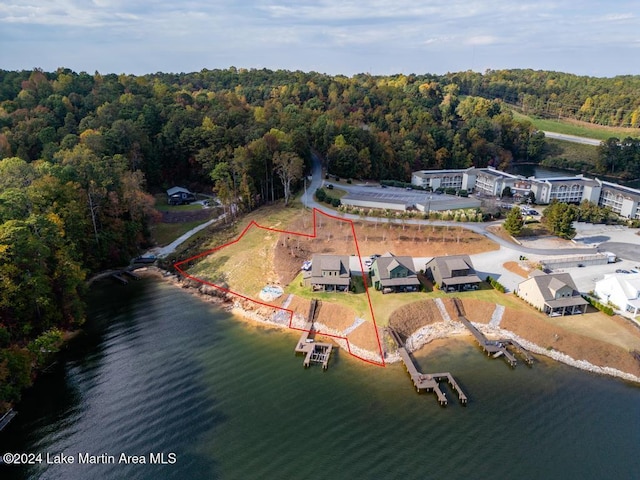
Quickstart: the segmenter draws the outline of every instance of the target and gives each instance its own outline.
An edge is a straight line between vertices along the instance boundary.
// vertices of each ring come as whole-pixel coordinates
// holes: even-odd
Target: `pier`
[[[123,285],[127,285],[130,279],[136,280],[140,280],[140,276],[133,271],[136,267],[127,267],[129,268],[114,271],[110,273],[110,277]]]
[[[0,431],[2,431],[11,421],[17,414],[17,412],[12,409],[11,409],[3,415],[0,419]]]
[[[485,335],[476,328],[466,317],[462,303],[458,298],[454,298],[453,302],[458,314],[458,321],[462,323],[472,334],[480,346],[488,356],[495,358],[504,357],[508,364],[512,367],[517,366],[517,359],[508,349],[509,346],[513,347],[517,352],[521,354],[528,365],[532,365],[534,360],[532,356],[519,343],[514,340],[507,339],[495,340],[488,340]]]
[[[321,364],[323,369],[327,370],[330,356],[334,346],[329,343],[315,342],[315,331],[313,325],[318,311],[320,307],[320,303],[317,299],[313,299],[310,306],[305,330],[298,341],[294,350],[295,354],[301,354],[305,355],[302,365],[306,368],[313,364]]]
[[[446,395],[440,387],[439,381],[447,381],[451,387],[457,394],[461,404],[466,405],[468,400],[462,389],[451,374],[447,372],[443,373],[433,373],[427,374],[419,372],[409,353],[406,349],[398,333],[392,327],[388,327],[387,330],[398,347],[398,352],[413,382],[417,392],[425,391],[435,393],[441,406],[445,406],[449,403]]]

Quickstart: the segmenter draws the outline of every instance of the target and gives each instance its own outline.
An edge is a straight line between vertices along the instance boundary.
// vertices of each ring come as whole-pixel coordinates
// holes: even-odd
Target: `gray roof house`
[[[426,264],[425,268],[425,272],[428,278],[440,287],[441,290],[448,291],[457,291],[473,289],[477,289],[481,279],[477,276],[470,258],[468,255],[454,255],[450,256],[435,257]]]
[[[574,282],[568,273],[559,273],[547,274],[539,270],[534,270],[529,277],[518,285],[516,292],[518,296],[539,310],[551,316],[560,316],[585,313],[587,308],[588,302],[581,297]]]
[[[322,290],[323,291],[348,291],[350,286],[350,280],[349,257],[346,255],[327,255],[317,254],[312,256],[312,268],[308,271],[304,272],[303,277],[305,285],[311,286],[314,291]]]
[[[167,200],[170,205],[176,205],[187,204],[192,202],[196,200],[195,195],[187,189],[183,187],[174,186],[166,191],[167,195]]]
[[[413,258],[408,256],[396,256],[390,253],[385,253],[374,261],[371,267],[371,272],[372,284],[377,290],[381,290],[385,293],[412,291],[418,291],[420,284],[415,269]]]

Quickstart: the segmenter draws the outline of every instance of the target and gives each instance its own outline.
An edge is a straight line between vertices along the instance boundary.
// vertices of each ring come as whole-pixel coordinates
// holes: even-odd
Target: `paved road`
[[[183,243],[196,233],[218,221],[223,219],[227,214],[223,214],[218,217],[210,220],[199,225],[182,235],[171,243],[163,247],[158,248],[154,248],[148,251],[145,255],[153,254],[160,258],[163,258],[174,252],[179,245]]]
[[[570,142],[583,144],[599,146],[602,142],[601,140],[589,138],[566,134],[557,133],[555,132],[543,131],[546,137],[552,139],[556,139]]]

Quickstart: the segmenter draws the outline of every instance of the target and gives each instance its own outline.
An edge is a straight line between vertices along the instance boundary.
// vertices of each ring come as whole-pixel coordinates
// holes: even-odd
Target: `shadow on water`
[[[207,313],[208,306],[196,301],[195,309],[189,308],[163,284],[141,281],[125,286],[99,285],[91,292],[89,318],[81,334],[61,356],[57,364],[39,378],[17,407],[19,414],[0,436],[0,452],[63,453],[75,457],[75,465],[36,465],[21,467],[3,467],[2,479],[43,478],[86,479],[135,478],[219,478],[218,461],[199,452],[199,440],[210,435],[228,419],[215,396],[202,383],[204,368],[198,361],[196,351],[213,347],[224,339]],[[117,465],[77,465],[80,453],[115,455]],[[176,453],[176,465],[149,464],[150,453]],[[147,465],[118,464],[120,453],[145,456]]]

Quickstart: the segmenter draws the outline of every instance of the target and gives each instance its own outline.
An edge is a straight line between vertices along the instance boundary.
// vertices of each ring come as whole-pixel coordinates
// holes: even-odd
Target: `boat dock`
[[[387,330],[397,346],[401,358],[413,382],[417,392],[425,391],[435,393],[441,406],[445,406],[449,403],[445,393],[441,390],[439,381],[447,381],[451,387],[458,395],[461,404],[467,405],[467,397],[460,386],[449,372],[426,374],[418,371],[409,353],[406,349],[399,335],[392,327],[388,327]]]
[[[315,318],[320,307],[320,302],[314,298],[311,303],[306,326],[294,350],[295,354],[304,354],[303,366],[306,368],[313,364],[321,364],[323,369],[327,370],[330,356],[334,346],[329,343],[315,342],[315,331],[313,325]]]
[[[133,271],[133,267],[129,267],[126,269],[120,270],[113,272],[110,276],[116,281],[124,285],[127,285],[129,280],[127,278],[135,280],[139,280],[140,276]]]
[[[3,415],[0,419],[0,431],[2,431],[11,421],[17,414],[17,412],[12,409],[11,409]]]
[[[509,351],[508,346],[512,346],[517,352],[521,354],[528,365],[533,365],[533,357],[518,343],[514,340],[507,339],[495,340],[488,340],[485,335],[481,332],[466,318],[462,302],[458,299],[454,297],[453,302],[458,314],[458,321],[462,323],[472,334],[480,346],[488,356],[495,358],[504,357],[508,364],[512,367],[517,366],[517,358]]]

